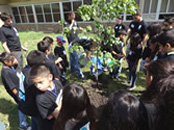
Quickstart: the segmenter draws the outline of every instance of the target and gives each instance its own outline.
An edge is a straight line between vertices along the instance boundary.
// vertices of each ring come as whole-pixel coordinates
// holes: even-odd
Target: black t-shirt
[[[76,21],[75,21],[73,25],[71,31],[70,29],[70,34],[67,35],[67,38],[69,43],[73,41],[74,39],[78,38],[77,29],[75,32],[73,28],[75,27],[79,27],[79,26]],[[71,23],[71,21],[69,20],[67,20],[64,25],[65,27],[69,27]]]
[[[130,23],[129,27],[131,30],[131,34],[135,33],[135,32],[139,33],[140,36],[143,41],[144,37],[144,34],[148,33],[147,32],[147,25],[143,19],[141,22],[137,22],[133,21]]]
[[[3,67],[1,71],[1,74],[2,82],[6,90],[9,94],[10,95],[12,96],[14,100],[18,103],[18,97],[14,94],[12,93],[12,89],[17,89],[18,92],[19,90],[19,79],[16,74],[15,70],[11,70],[13,69],[6,67],[8,68],[4,67]]]
[[[118,31],[123,30],[125,30],[127,33],[128,28],[125,24],[121,23],[122,24],[116,24],[114,28],[115,32],[115,37],[116,37],[120,36],[118,35]]]
[[[111,51],[114,51],[118,54],[123,54],[123,51],[122,50],[124,46],[124,42],[123,42],[119,44],[114,44],[112,48],[111,47]],[[112,54],[113,57],[117,59],[119,59],[119,58]]]
[[[67,58],[66,53],[64,46],[56,46],[54,50],[54,53],[56,57],[60,57],[64,60],[61,62],[61,66],[62,65],[64,69],[68,67],[69,65]]]
[[[12,26],[8,27],[3,25],[0,29],[0,41],[3,42],[7,42],[7,45],[9,49],[11,52],[16,51],[21,51],[21,45],[18,34],[17,29]]]
[[[52,81],[54,82],[55,86],[56,90],[55,88],[53,91],[46,90],[48,91],[43,92],[39,91],[36,96],[36,102],[40,117],[39,121],[40,127],[41,130],[52,130],[52,128],[54,124],[55,119],[48,120],[47,117],[54,111],[57,106],[56,101],[57,96],[60,92],[60,91],[62,88],[62,84],[57,80]]]
[[[57,57],[51,52],[48,56],[48,58],[55,61],[56,59],[57,61]]]
[[[31,79],[30,78],[29,74],[30,68],[29,66],[26,66],[22,71],[25,77],[24,81],[25,95],[25,101],[21,100],[18,104],[18,107],[24,114],[32,116],[38,116],[38,112],[35,100],[36,99],[36,95],[38,91],[38,90],[34,85]]]
[[[48,67],[51,73],[52,75],[53,73],[53,79],[58,78],[60,79],[60,75],[61,75],[59,67],[54,63],[56,62],[50,59],[46,58],[46,62],[45,63]]]
[[[139,59],[141,58],[142,48],[135,48],[137,49],[132,50],[134,49],[130,49],[128,56],[128,58],[126,58],[130,61],[134,62]]]

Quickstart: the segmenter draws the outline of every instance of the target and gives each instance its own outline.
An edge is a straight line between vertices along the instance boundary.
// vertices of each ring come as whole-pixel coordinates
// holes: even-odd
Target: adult
[[[115,37],[119,37],[119,33],[117,33],[121,30],[125,30],[127,33],[128,29],[127,24],[126,26],[123,22],[123,16],[121,15],[120,14],[117,18],[117,23],[114,28],[115,32]]]
[[[140,35],[142,43],[142,47],[144,47],[146,43],[148,37],[147,32],[147,25],[145,21],[143,19],[140,11],[138,10],[137,9],[135,14],[133,14],[133,21],[130,23],[128,33],[129,33],[128,37],[126,41],[126,45],[128,46],[127,49],[127,53],[128,55],[129,51],[130,44],[128,44],[128,41],[132,35],[133,34],[136,32]],[[142,60],[141,66],[142,65],[144,64],[145,60]],[[139,67],[142,68],[143,68],[143,66]]]
[[[70,32],[67,36],[68,41],[71,48],[71,42],[76,39],[78,39],[78,37],[77,28],[79,27],[76,21],[75,20],[75,15],[74,11],[70,11],[69,16],[68,14],[68,19],[65,23],[65,27],[69,27],[70,31]],[[79,68],[78,59],[78,55],[76,51],[72,51],[74,52],[70,53],[70,69],[72,72],[75,71],[77,72],[79,78],[84,78],[84,76],[80,69]]]
[[[16,71],[20,73],[22,71],[23,65],[23,57],[22,50],[27,51],[27,49],[21,46],[21,45],[17,29],[13,26],[12,27],[13,21],[12,23],[12,18],[8,13],[4,12],[3,13],[2,12],[0,16],[1,20],[5,23],[4,24],[0,29],[0,41],[2,42],[2,46],[5,52],[11,53],[15,56],[18,61],[18,64],[16,68]]]

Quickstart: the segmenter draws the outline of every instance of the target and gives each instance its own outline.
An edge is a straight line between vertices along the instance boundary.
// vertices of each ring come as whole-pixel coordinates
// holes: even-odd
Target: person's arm
[[[128,36],[126,42],[126,47],[128,44],[128,42],[131,36],[130,37],[131,33],[131,29],[129,28],[127,32]]]
[[[119,58],[123,58],[124,56],[125,55],[121,55],[115,52],[116,51],[111,51],[112,54]]]
[[[146,41],[147,43],[148,35],[147,33],[146,35],[145,33],[144,38],[142,42],[143,47],[145,47]]]
[[[5,52],[11,53],[10,52],[10,51],[7,45],[7,42],[2,42],[2,46]]]
[[[74,22],[75,22],[74,18],[71,22],[71,23],[69,27],[70,30],[72,30]]]
[[[22,50],[24,51],[28,51],[28,49],[22,46]]]

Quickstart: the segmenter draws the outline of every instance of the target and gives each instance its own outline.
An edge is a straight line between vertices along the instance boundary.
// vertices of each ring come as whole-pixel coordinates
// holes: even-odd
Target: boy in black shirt
[[[50,49],[50,44],[49,43],[45,41],[42,41],[37,44],[38,50],[44,53],[46,58],[46,62],[45,63],[48,67],[50,70],[51,74],[53,74],[53,79],[57,80],[61,78],[60,77],[61,74],[58,66],[56,65],[54,60],[49,59],[48,54],[49,56],[51,49],[50,51],[51,47]]]
[[[36,99],[37,88],[33,87],[33,83],[31,79],[30,80],[29,72],[32,66],[43,63],[45,63],[45,57],[44,53],[39,51],[40,50],[34,50],[30,52],[27,57],[27,62],[28,64],[24,67],[22,71],[25,77],[24,81],[25,93],[25,101],[21,100],[18,104],[18,108],[24,113],[27,115],[32,116],[31,122],[32,126],[32,129],[35,130],[39,130],[38,123],[38,111],[36,105],[35,99]],[[33,109],[30,109],[31,108]]]
[[[124,41],[125,37],[127,34],[125,30],[120,30],[119,32],[118,30],[118,35],[120,39],[121,43],[119,44],[114,44],[112,48],[111,49],[111,53],[113,57],[117,60],[118,60],[120,61],[115,61],[120,65],[118,66],[116,65],[114,70],[113,71],[110,76],[115,76],[113,77],[119,80],[119,77],[118,77],[121,71],[122,65],[121,67],[123,57],[125,57],[125,55],[123,49],[124,45]]]
[[[53,77],[52,73],[51,75],[49,70],[46,65],[40,64],[42,65],[36,65],[31,68],[30,74],[30,78],[31,78],[33,82],[35,87],[39,90],[36,96],[36,103],[39,113],[39,125],[41,130],[52,130],[54,122],[57,117],[60,110],[61,104],[61,100],[62,86],[60,82],[58,80],[52,81]]]
[[[62,61],[59,63],[58,64],[61,71],[61,75],[60,79],[62,83],[63,87],[66,83],[66,68],[70,65],[68,63],[65,49],[63,45],[64,44],[67,42],[65,41],[63,36],[58,36],[57,39],[57,45],[54,50],[54,53],[56,57],[58,57],[62,58]]]
[[[161,34],[157,37],[157,39],[160,45],[160,48],[161,52],[162,52],[167,55],[164,57],[169,60],[174,61],[174,30],[168,30],[170,31],[166,31]]]

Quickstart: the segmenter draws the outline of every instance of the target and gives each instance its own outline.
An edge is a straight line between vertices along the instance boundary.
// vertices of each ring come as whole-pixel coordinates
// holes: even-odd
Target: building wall
[[[11,13],[10,12],[10,8],[7,4],[3,3],[5,4],[0,4],[0,13],[3,12]],[[0,27],[4,24],[2,20],[0,18]]]

